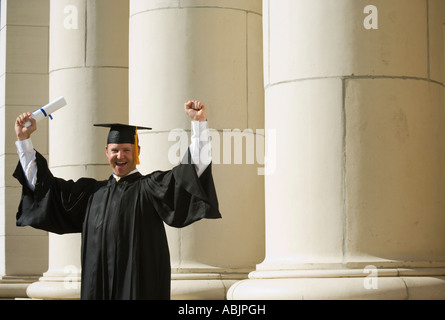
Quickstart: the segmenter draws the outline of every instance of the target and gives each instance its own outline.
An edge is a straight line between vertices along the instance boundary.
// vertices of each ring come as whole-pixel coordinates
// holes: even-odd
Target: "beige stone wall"
[[[15,146],[14,122],[18,114],[27,111],[32,111],[48,102],[48,65],[49,25],[49,0],[21,0],[17,1],[3,0],[1,4],[0,65],[0,297],[9,297],[12,290],[14,296],[25,296],[24,290],[27,279],[39,275],[47,268],[48,246],[48,240],[45,232],[24,228],[17,228],[15,224],[15,217],[21,193],[21,188],[12,176],[18,159]],[[48,155],[48,134],[47,123],[41,123],[39,135],[35,137],[34,144],[44,155]]]

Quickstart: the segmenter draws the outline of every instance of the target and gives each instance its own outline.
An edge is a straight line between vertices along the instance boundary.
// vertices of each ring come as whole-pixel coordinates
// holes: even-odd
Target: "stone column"
[[[26,289],[28,285],[36,280],[48,266],[48,238],[47,233],[29,228],[17,228],[15,218],[21,195],[21,187],[12,176],[18,161],[15,144],[16,138],[14,130],[14,125],[17,115],[26,111],[32,111],[48,102],[48,63],[49,25],[49,0],[18,0],[1,0],[0,37],[0,168],[0,299],[7,298],[26,297]],[[48,153],[47,134],[47,123],[42,123],[40,127],[40,134],[33,139],[34,144],[46,157]]]
[[[235,158],[223,160],[223,129],[227,129],[226,135],[227,148],[235,146],[235,139],[242,139],[241,132],[247,140],[265,139],[255,130],[264,128],[264,118],[262,73],[262,28],[261,1],[222,1],[206,0],[172,1],[132,0],[130,4],[130,104],[129,117],[131,123],[153,127],[153,132],[140,134],[141,146],[141,172],[148,173],[160,169],[169,169],[178,164],[180,159],[175,150],[182,132],[190,135],[190,121],[183,111],[183,103],[190,99],[202,100],[208,107],[209,125],[212,130],[214,154],[213,171],[223,219],[214,221],[201,221],[183,229],[167,228],[172,264],[172,299],[224,299],[229,285],[246,276],[264,256],[264,188],[263,177],[257,172],[261,162],[248,165],[245,152],[240,149],[244,157],[240,164],[235,164]],[[228,138],[229,134],[235,133],[234,128],[241,131],[235,138]]]
[[[110,174],[110,169],[105,156],[106,132],[93,127],[94,122],[126,122],[128,118],[128,19],[129,11],[128,0],[52,0],[51,4],[50,45],[50,98],[54,99],[60,96],[64,96],[68,104],[65,108],[59,110],[54,116],[54,120],[50,123],[49,148],[50,167],[55,176],[76,180],[81,177],[91,177],[99,179],[107,179]],[[28,287],[28,295],[33,298],[78,298],[80,293],[80,234],[58,236],[50,233],[49,260],[49,269],[38,282]]]
[[[266,130],[276,130],[276,171],[266,177],[266,258],[247,279],[232,286],[228,294],[228,299],[445,299],[445,200],[445,134],[443,54],[443,0],[389,1],[377,0],[368,8],[369,1],[345,0],[328,0],[288,1],[263,1],[265,45]]]

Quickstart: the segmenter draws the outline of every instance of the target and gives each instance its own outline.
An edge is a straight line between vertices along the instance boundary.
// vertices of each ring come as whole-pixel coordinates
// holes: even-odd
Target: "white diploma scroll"
[[[36,120],[37,122],[45,118],[46,117],[50,117],[52,120],[51,114],[66,105],[66,102],[63,96],[62,96],[39,109],[35,110],[32,114],[32,118]],[[29,121],[23,126],[28,127],[31,125],[31,121]]]

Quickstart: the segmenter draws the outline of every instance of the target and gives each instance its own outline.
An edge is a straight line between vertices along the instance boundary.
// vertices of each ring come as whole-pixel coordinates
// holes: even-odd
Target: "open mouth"
[[[128,162],[116,162],[115,165],[116,163],[116,167],[120,168],[124,167],[127,163]]]

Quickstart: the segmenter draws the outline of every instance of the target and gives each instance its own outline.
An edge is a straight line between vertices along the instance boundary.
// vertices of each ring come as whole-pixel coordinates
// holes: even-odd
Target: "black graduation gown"
[[[112,176],[106,181],[98,181],[84,177],[76,182],[68,181],[52,176],[44,157],[37,152],[36,159],[38,169],[36,186],[34,192],[28,188],[20,162],[13,175],[22,185],[22,195],[17,214],[17,226],[29,226],[59,234],[82,232],[82,264],[81,299],[170,299],[170,286],[171,274],[169,250],[163,222],[174,227],[183,227],[203,218],[221,218],[210,165],[202,175],[198,178],[193,164],[181,164],[169,171],[157,171],[145,176],[135,173],[123,178],[118,183]]]

